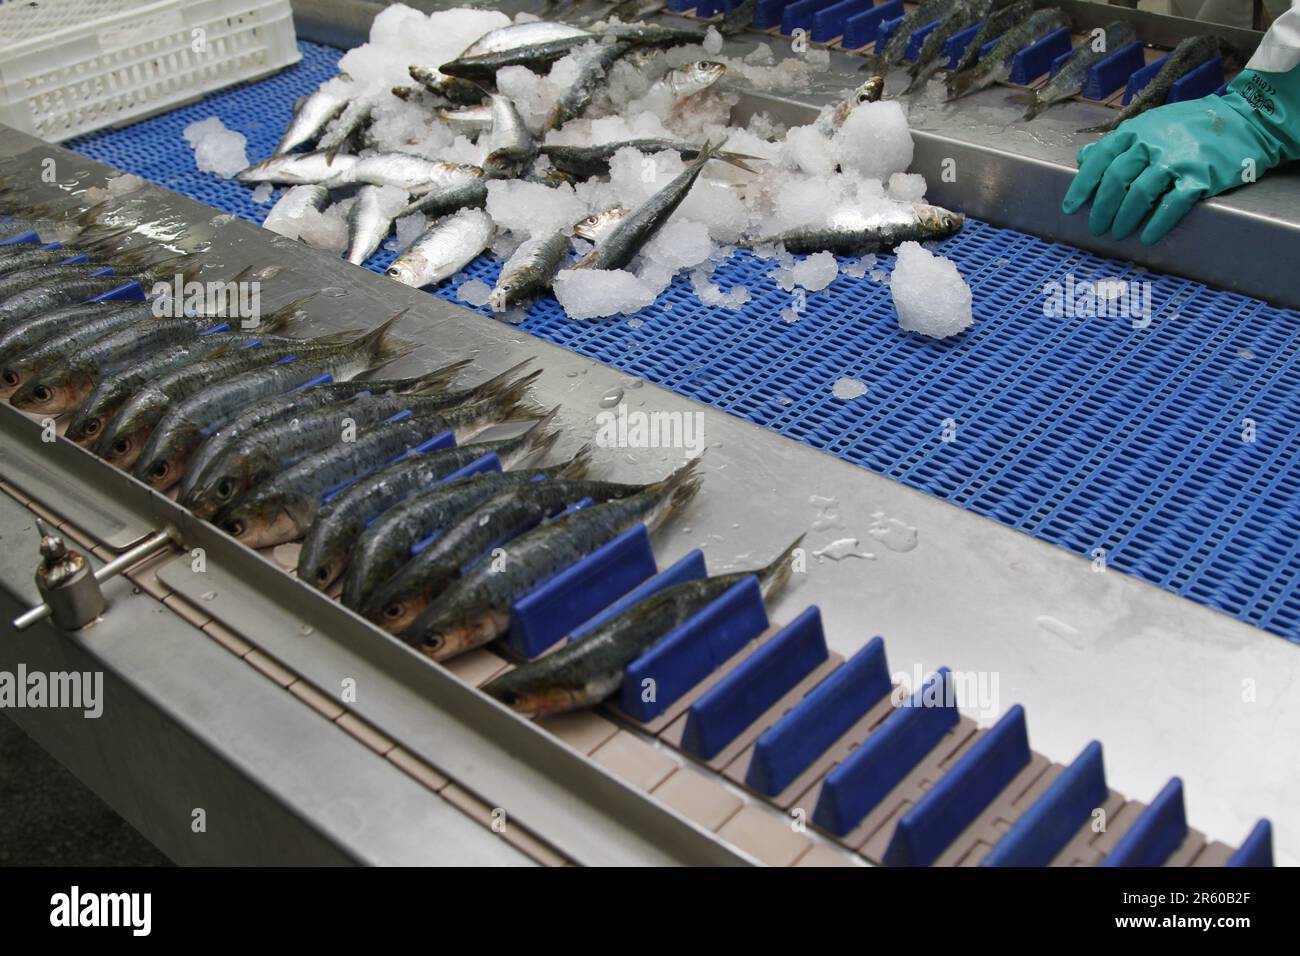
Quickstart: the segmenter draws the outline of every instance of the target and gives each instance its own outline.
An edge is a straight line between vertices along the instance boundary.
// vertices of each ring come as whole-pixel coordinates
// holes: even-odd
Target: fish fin
[[[408,310],[403,309],[379,326],[363,335],[357,343],[368,350],[371,360],[370,369],[378,368],[412,352],[419,347],[419,343],[401,343],[390,340],[389,335],[392,329],[406,314]]]
[[[647,528],[653,530],[671,515],[687,505],[697,494],[702,484],[702,477],[697,473],[702,459],[702,455],[692,459],[662,480],[647,486],[643,493],[653,495],[662,499],[645,522]]]
[[[525,438],[522,454],[527,457],[544,457],[554,446],[561,435],[560,431],[547,431],[548,427],[554,420],[559,411],[561,406],[557,405],[543,417],[530,426],[524,434]]]
[[[560,466],[555,477],[570,479],[579,479],[586,476],[592,464],[593,452],[593,447],[591,443],[587,443],[580,448],[569,461]]]
[[[470,359],[464,359],[452,363],[410,380],[408,384],[399,390],[402,394],[421,395],[444,390],[458,375],[465,368],[472,363]]]
[[[748,164],[748,161],[763,162],[763,158],[745,154],[730,152],[718,152],[715,158],[748,172],[757,173],[755,169]]]
[[[517,381],[522,381],[527,385],[532,383],[541,374],[541,370],[535,371],[521,380],[515,378],[533,359],[527,358],[477,386],[473,389],[481,400],[496,396],[515,389]]]
[[[282,330],[294,322],[304,314],[303,306],[318,293],[313,292],[305,296],[295,299],[278,309],[262,320],[258,328],[265,333],[272,333]]]
[[[806,534],[801,534],[775,559],[770,563],[757,571],[760,587],[764,598],[782,589],[788,582],[793,570],[793,558],[805,539]]]

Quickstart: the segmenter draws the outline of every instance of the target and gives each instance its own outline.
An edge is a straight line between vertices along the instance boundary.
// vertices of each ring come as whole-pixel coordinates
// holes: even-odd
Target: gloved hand
[[[1284,74],[1245,70],[1234,79],[1225,94],[1157,107],[1124,122],[1098,142],[1083,147],[1078,154],[1079,170],[1062,203],[1063,213],[1074,214],[1092,198],[1089,228],[1093,235],[1103,235],[1109,228],[1116,240],[1129,236],[1149,212],[1153,214],[1139,237],[1145,245],[1157,242],[1200,200],[1250,181],[1248,171],[1257,176],[1281,163],[1300,158],[1300,66]]]

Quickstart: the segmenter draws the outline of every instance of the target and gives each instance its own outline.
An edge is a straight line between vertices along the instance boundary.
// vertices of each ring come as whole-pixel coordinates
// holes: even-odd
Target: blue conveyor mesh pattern
[[[959,235],[941,245],[974,289],[976,326],[954,340],[937,342],[899,331],[886,283],[840,275],[828,289],[808,296],[805,315],[793,324],[780,318],[791,299],[769,275],[775,265],[744,253],[720,267],[715,282],[749,287],[753,298],[740,312],[701,306],[684,277],[639,315],[586,322],[569,321],[551,298],[530,306],[522,330],[748,420],[1087,557],[1104,548],[1106,564],[1293,640],[1300,640],[1300,314],[1179,278],[1142,273],[1131,265],[976,221]],[[303,61],[273,78],[229,90],[171,113],[74,141],[72,149],[259,224],[271,206],[252,203],[252,187],[198,172],[181,132],[188,123],[214,115],[247,136],[250,161],[268,156],[289,118],[293,101],[335,73],[339,51],[303,42]],[[1067,272],[1077,279],[1150,279],[1153,319],[1145,329],[1124,318],[1062,319],[1043,316],[1043,283],[1063,280]],[[458,284],[472,277],[492,284],[500,265],[486,255],[434,293],[455,302]],[[847,402],[833,397],[832,386],[846,376],[867,384],[866,394]],[[367,266],[380,272],[393,256],[382,250]],[[1253,420],[1255,441],[1242,440]]]

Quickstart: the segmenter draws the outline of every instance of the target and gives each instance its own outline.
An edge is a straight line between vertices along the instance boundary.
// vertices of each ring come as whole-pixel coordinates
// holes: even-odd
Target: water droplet
[[[1034,622],[1042,629],[1060,638],[1072,647],[1081,648],[1085,645],[1081,634],[1076,628],[1056,618],[1046,615],[1039,615]]]
[[[642,327],[644,324],[644,320],[636,318],[632,318],[627,321],[626,325],[630,328],[636,329]]]
[[[626,377],[621,380],[621,386],[625,389],[632,390],[642,388],[645,382],[641,379],[633,377]]]
[[[217,591],[208,591],[201,595],[201,600],[209,602],[213,600],[217,597]]]
[[[341,297],[349,294],[346,289],[339,287],[327,287],[320,290],[320,295],[328,297]]]
[[[868,531],[872,538],[884,544],[888,549],[898,552],[905,552],[913,550],[917,544],[918,536],[915,528],[898,519],[878,517]]]
[[[869,559],[874,559],[874,554],[857,550],[859,543],[858,538],[842,538],[832,542],[822,549],[813,552],[814,556],[820,558],[828,558],[837,562],[850,557]]]
[[[1247,348],[1239,348],[1236,353],[1238,357],[1247,360],[1252,360],[1256,358],[1255,352]]]
[[[615,386],[607,391],[601,398],[599,403],[601,408],[611,408],[618,405],[623,398],[624,392],[621,387]]]
[[[310,636],[315,632],[313,627],[311,625],[303,624],[299,628],[299,633],[303,636]]]

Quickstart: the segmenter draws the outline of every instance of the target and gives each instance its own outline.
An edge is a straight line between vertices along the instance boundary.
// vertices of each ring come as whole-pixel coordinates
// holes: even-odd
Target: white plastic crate
[[[275,72],[300,60],[289,0],[12,0],[0,4],[0,121],[54,143],[108,126],[122,125],[196,100],[209,92]]]

